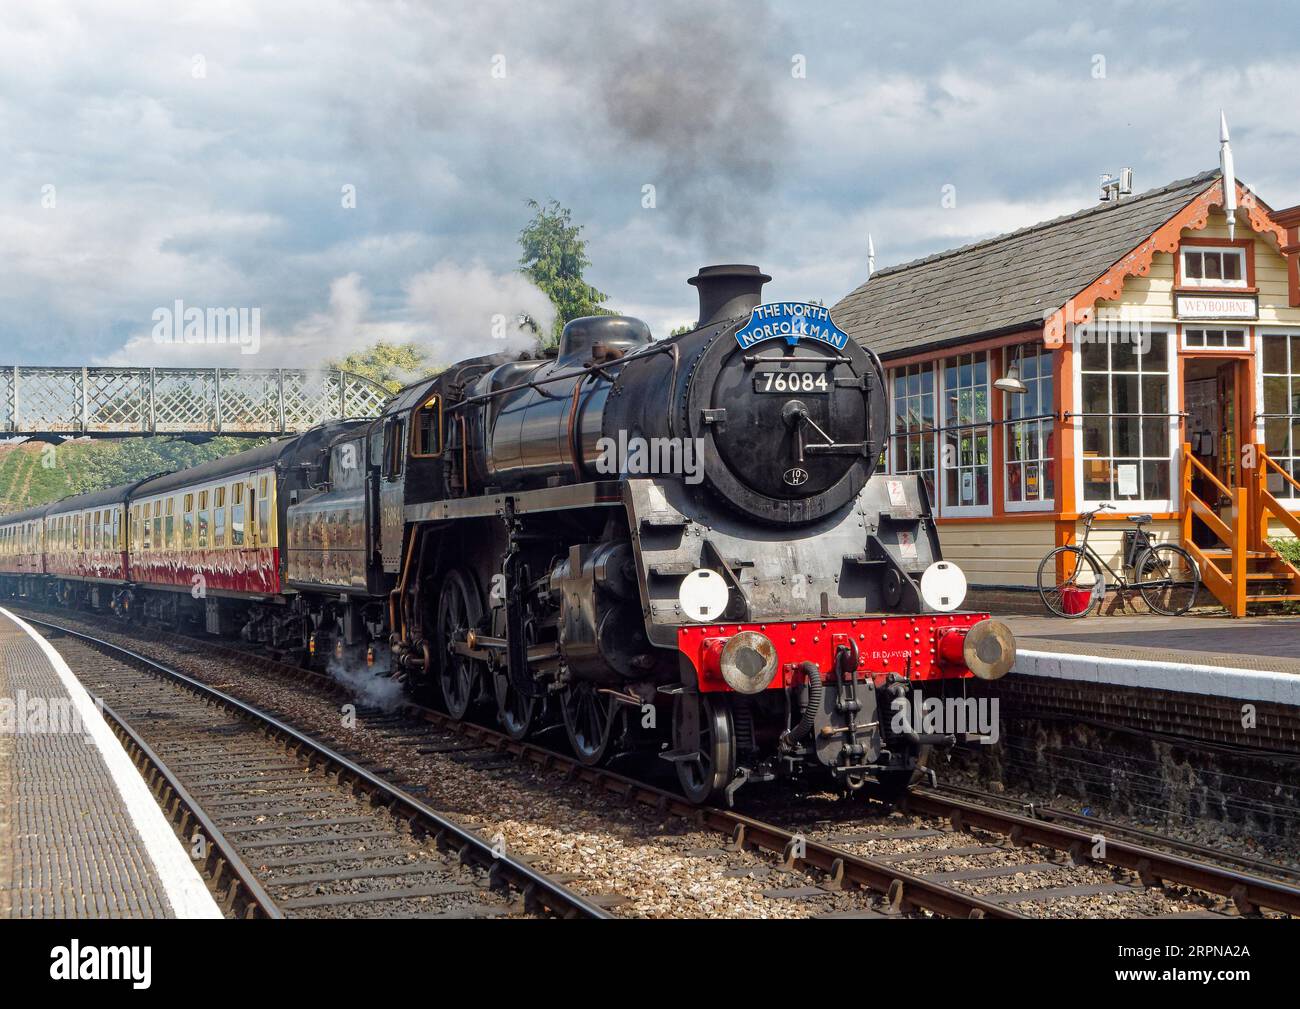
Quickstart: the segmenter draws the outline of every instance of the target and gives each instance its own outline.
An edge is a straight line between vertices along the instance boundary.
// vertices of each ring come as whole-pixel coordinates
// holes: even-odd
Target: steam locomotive
[[[754,266],[713,266],[690,278],[699,295],[699,321],[686,333],[656,342],[639,319],[604,315],[569,322],[554,355],[496,355],[465,361],[398,392],[375,422],[340,422],[201,466],[0,519],[0,585],[8,592],[115,611],[120,616],[225,634],[399,679],[413,695],[433,695],[457,720],[492,711],[503,730],[517,739],[560,722],[578,759],[595,764],[625,751],[647,751],[672,763],[684,793],[695,802],[729,801],[743,783],[793,777],[893,797],[913,783],[927,747],[954,743],[954,734],[922,731],[908,716],[917,690],[960,690],[963,678],[999,678],[1013,665],[1016,645],[1006,626],[984,614],[959,611],[965,579],[941,554],[925,486],[916,476],[876,474],[887,431],[884,373],[879,359],[837,328],[825,307],[760,301],[767,276]]]

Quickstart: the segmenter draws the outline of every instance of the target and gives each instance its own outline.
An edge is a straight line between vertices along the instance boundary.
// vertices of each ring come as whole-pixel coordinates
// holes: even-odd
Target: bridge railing
[[[82,435],[225,434],[270,435],[300,432],[326,420],[378,416],[389,395],[386,389],[369,379],[341,370],[0,366],[0,435]]]

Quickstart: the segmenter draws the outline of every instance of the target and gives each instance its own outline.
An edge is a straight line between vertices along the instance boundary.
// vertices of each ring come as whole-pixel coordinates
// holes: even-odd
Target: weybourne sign
[[[1181,319],[1258,319],[1258,302],[1255,296],[1199,296],[1178,294],[1176,302],[1177,316]]]
[[[747,349],[760,342],[775,338],[782,338],[794,347],[801,338],[823,342],[841,350],[848,344],[849,336],[832,321],[829,309],[824,306],[797,302],[775,302],[757,306],[744,326],[736,332],[735,337],[741,348]]]

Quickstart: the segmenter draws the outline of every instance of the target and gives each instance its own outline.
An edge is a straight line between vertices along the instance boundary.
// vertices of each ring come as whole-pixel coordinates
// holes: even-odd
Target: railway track
[[[1300,891],[1284,883],[1091,832],[924,790],[910,798],[902,818],[863,817],[859,806],[851,814],[780,825],[728,810],[693,807],[676,794],[605,768],[590,768],[534,742],[519,742],[477,723],[455,722],[436,710],[404,702],[396,712],[365,711],[365,716],[431,724],[464,740],[464,746],[503,760],[513,760],[587,784],[599,794],[690,822],[696,827],[727,838],[719,853],[765,852],[777,863],[759,870],[804,875],[808,885],[780,887],[770,892],[785,899],[812,901],[858,887],[875,895],[869,903],[830,913],[835,916],[924,913],[946,916],[1015,918],[1071,913],[1079,901],[1094,898],[1131,904],[1134,916],[1213,916],[1260,911],[1300,916]],[[184,651],[200,650],[336,697],[348,694],[336,680],[243,649],[175,635],[156,635],[154,642]],[[1162,885],[1178,892],[1164,901]]]
[[[401,916],[457,918],[514,915],[604,918],[609,914],[573,891],[429,808],[423,802],[310,736],[243,701],[139,653],[73,629],[34,618],[28,621],[48,632],[94,697],[218,895],[225,912],[231,916],[279,918]]]
[[[938,788],[939,793],[967,797],[982,805],[1011,809],[1033,819],[1055,821],[1085,828],[1091,834],[1101,833],[1111,837],[1123,837],[1200,860],[1230,865],[1256,875],[1291,884],[1300,884],[1300,870],[1294,867],[1164,835],[1134,825],[1054,807],[1047,804],[1022,801],[1006,795],[945,783]]]

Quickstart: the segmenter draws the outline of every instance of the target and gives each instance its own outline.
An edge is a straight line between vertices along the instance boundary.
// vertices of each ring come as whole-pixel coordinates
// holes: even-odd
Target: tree
[[[544,205],[530,198],[527,205],[535,212],[533,218],[522,230],[519,237],[522,253],[520,260],[521,272],[549,297],[557,312],[551,334],[537,333],[544,342],[557,343],[564,325],[573,319],[586,316],[614,314],[604,304],[608,296],[584,282],[583,273],[591,264],[586,254],[586,240],[581,237],[582,226],[571,223],[571,211],[553,199]],[[534,331],[538,330],[537,324],[530,319]]]
[[[379,383],[391,392],[395,392],[404,385],[418,378],[437,374],[443,368],[429,365],[425,351],[415,343],[397,344],[380,341],[368,349],[351,354],[341,361],[330,362],[328,366],[350,372]]]

